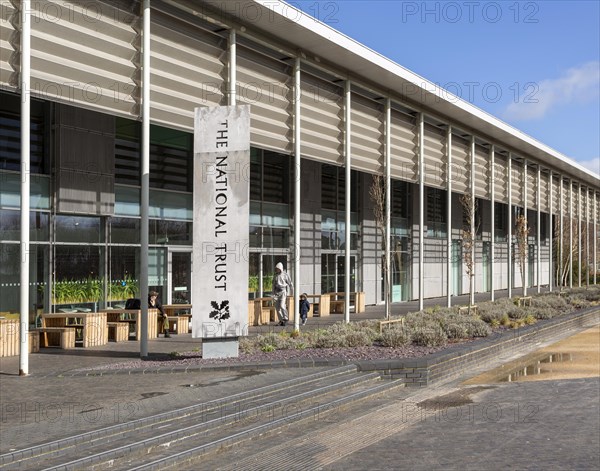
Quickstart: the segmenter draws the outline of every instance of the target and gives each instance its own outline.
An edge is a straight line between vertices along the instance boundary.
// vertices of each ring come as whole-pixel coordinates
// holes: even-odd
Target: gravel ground
[[[86,368],[85,371],[94,370],[122,369],[149,368],[225,364],[232,364],[253,362],[267,362],[280,360],[303,359],[342,359],[350,361],[384,359],[411,358],[422,357],[441,350],[448,347],[425,347],[410,345],[404,347],[392,348],[375,346],[347,348],[326,348],[286,349],[269,352],[258,352],[250,354],[241,352],[238,358],[212,359],[202,359],[201,352],[184,352],[176,354],[157,356],[153,356],[151,360],[135,360],[98,366],[93,368]]]

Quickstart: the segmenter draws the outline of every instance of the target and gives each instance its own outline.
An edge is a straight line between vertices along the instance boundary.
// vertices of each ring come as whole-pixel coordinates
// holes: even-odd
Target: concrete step
[[[173,462],[175,456],[185,457],[190,455],[190,449],[211,450],[225,442],[246,439],[256,433],[263,433],[290,420],[298,420],[310,414],[323,413],[324,408],[333,401],[362,394],[378,382],[379,374],[357,373],[354,366],[345,366],[306,376],[225,398],[87,433],[0,456],[0,464],[5,469],[130,469],[158,461]]]

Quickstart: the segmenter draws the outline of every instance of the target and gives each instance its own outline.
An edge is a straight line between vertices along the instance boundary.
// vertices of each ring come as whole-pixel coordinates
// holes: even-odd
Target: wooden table
[[[169,322],[174,321],[177,327],[172,331],[178,334],[191,332],[191,325],[192,313],[191,315],[192,304],[168,304],[163,306],[164,310],[169,319]],[[175,314],[179,311],[189,311],[183,314],[181,313]],[[177,319],[173,319],[174,316]]]
[[[336,292],[332,293],[327,293],[330,297],[330,301],[331,313],[344,313],[345,307],[345,292]],[[350,298],[351,308],[354,307],[354,312],[356,313],[365,312],[365,296],[364,292],[350,292]]]
[[[331,311],[330,301],[331,299],[329,294],[307,294],[308,299],[311,304],[311,309],[309,312],[309,317],[315,314],[315,311],[319,311],[317,313],[319,317],[329,316]]]
[[[42,327],[71,327],[77,330],[81,329],[82,336],[83,347],[88,347],[108,344],[108,336],[107,317],[106,312],[88,312],[80,313],[44,313],[41,315],[42,321]]]
[[[135,332],[135,336],[138,341],[141,339],[141,310],[129,309],[114,309],[102,311],[107,317],[107,322],[126,322],[134,325],[133,331]],[[148,339],[155,339],[158,334],[158,325],[159,311],[156,309],[148,309]]]

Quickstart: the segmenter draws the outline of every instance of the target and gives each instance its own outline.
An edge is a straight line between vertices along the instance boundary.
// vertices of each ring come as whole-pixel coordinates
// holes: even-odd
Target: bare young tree
[[[463,258],[465,266],[465,271],[469,279],[469,314],[474,304],[475,283],[474,285],[475,275],[475,265],[476,261],[474,256],[477,230],[475,218],[477,203],[469,193],[461,195],[460,201],[463,208],[463,214],[465,222],[462,233],[463,249]]]
[[[386,183],[383,177],[379,175],[373,175],[372,182],[369,192],[369,196],[373,204],[373,212],[376,226],[381,234],[383,242],[382,245],[383,252],[382,259],[382,270],[384,278],[384,292],[386,319],[390,319],[391,291],[391,279],[386,261],[386,255],[389,249],[386,231]]]
[[[576,221],[571,219],[565,218],[564,225],[562,232],[562,241],[560,236],[561,232],[560,221],[555,225],[554,244],[554,252],[556,255],[556,283],[560,289],[569,285],[569,276],[572,271],[574,262],[578,255],[578,226]],[[570,234],[573,233],[573,244],[570,243]]]
[[[515,235],[517,243],[517,254],[521,276],[523,291],[523,296],[527,296],[527,282],[525,274],[525,265],[528,253],[528,238],[530,230],[527,219],[524,214],[516,217],[515,226]]]

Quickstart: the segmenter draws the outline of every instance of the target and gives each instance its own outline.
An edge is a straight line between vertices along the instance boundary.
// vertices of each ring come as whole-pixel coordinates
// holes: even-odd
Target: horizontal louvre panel
[[[560,181],[558,178],[552,177],[552,210],[553,214],[559,215],[563,209],[560,206]]]
[[[418,179],[418,148],[416,123],[415,118],[396,111],[392,110],[391,117],[391,134],[390,138],[391,144],[391,173],[392,177],[407,181],[416,182]]]
[[[140,20],[127,12],[118,10],[106,4],[90,9],[86,3],[71,2],[66,9],[63,1],[31,2],[35,20],[32,22],[31,41],[31,88],[34,95],[108,112],[116,112],[129,115],[137,115],[136,97],[138,92],[135,82],[138,75],[135,64],[137,53],[134,45],[140,42],[133,26]],[[47,12],[60,12],[53,15]]]
[[[222,104],[225,86],[223,78],[226,72],[223,60],[225,40],[202,30],[177,21],[158,12],[152,11],[151,39],[151,121],[193,130],[194,108],[200,106],[217,106]]]
[[[470,143],[464,139],[456,135],[452,135],[452,191],[459,193],[467,193],[469,189],[470,170],[471,166],[470,161]]]
[[[447,180],[447,160],[445,154],[446,147],[445,144],[445,132],[434,126],[428,123],[424,123],[424,160],[425,164],[424,179],[426,185],[432,187],[445,188]]]
[[[512,204],[516,206],[523,207],[524,203],[523,198],[523,165],[513,160],[512,165]]]
[[[11,88],[16,89],[19,80],[18,76],[19,68],[19,56],[16,50],[11,43],[19,41],[19,34],[11,24],[11,20],[15,21],[18,14],[16,10],[10,2],[3,1],[0,6],[2,13],[0,16],[0,84],[4,88]]]
[[[344,133],[342,89],[330,83],[306,73],[301,73],[301,152],[303,156],[330,163],[341,163],[343,159],[343,151]]]
[[[540,177],[540,186],[539,190],[540,202],[541,211],[548,213],[549,211],[549,197],[548,190],[549,192],[548,179],[548,174],[542,173]]]
[[[289,66],[246,47],[237,45],[237,100],[239,104],[251,104],[251,143],[259,147],[288,153],[292,151],[292,119],[293,106],[290,100],[292,96],[292,91],[290,87],[292,82],[292,73]]]
[[[490,198],[489,178],[489,150],[477,144],[475,146],[475,191],[476,197],[488,199]]]
[[[527,205],[529,209],[537,209],[537,196],[539,190],[537,186],[537,169],[528,166],[527,175],[527,199],[528,197]]]
[[[504,203],[508,203],[508,186],[507,163],[507,159],[497,153],[496,153],[494,158],[495,160],[494,179],[495,181],[495,200]]]
[[[377,106],[377,104],[359,95],[352,94],[351,113],[351,150],[352,168],[371,173],[382,173],[383,169],[384,143],[384,124],[382,112]]]

